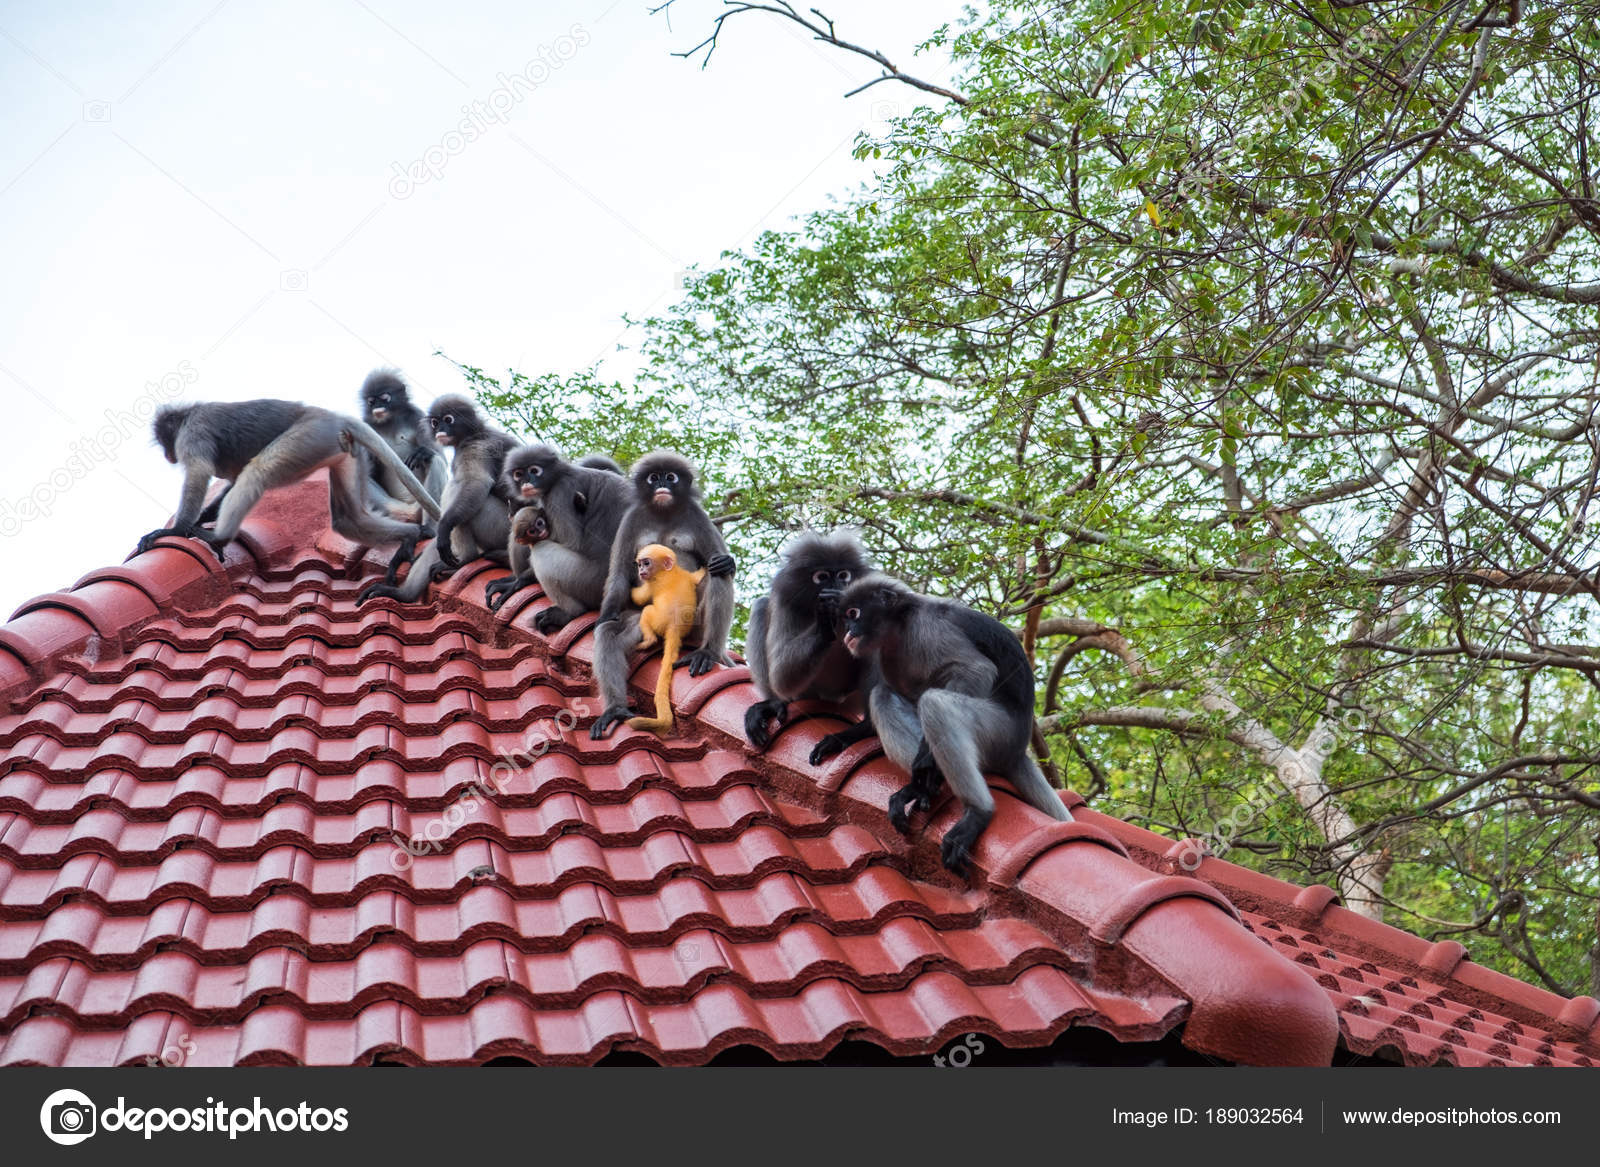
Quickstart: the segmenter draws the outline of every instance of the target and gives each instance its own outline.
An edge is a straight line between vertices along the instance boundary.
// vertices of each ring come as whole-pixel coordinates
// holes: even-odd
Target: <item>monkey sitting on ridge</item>
[[[691,572],[679,566],[675,551],[661,544],[650,544],[640,550],[635,564],[641,583],[630,592],[633,603],[641,608],[639,648],[650,649],[660,640],[664,643],[656,691],[656,714],[655,718],[636,716],[627,721],[631,728],[651,730],[663,736],[673,728],[674,718],[670,696],[671,682],[683,638],[693,627],[697,605],[697,588],[707,575],[705,567]]]

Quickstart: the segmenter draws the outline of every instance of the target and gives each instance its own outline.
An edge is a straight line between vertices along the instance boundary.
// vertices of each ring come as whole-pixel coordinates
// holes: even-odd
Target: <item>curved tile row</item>
[[[54,869],[32,871],[0,858],[0,917],[44,916],[64,903],[89,901],[117,914],[134,914],[171,898],[197,899],[216,909],[241,910],[270,895],[293,892],[320,906],[346,904],[373,889],[405,890],[415,902],[446,902],[487,871],[524,897],[547,897],[572,883],[596,883],[620,893],[642,893],[671,876],[689,873],[718,888],[751,887],[773,871],[795,871],[815,882],[839,882],[886,858],[880,844],[863,829],[844,823],[810,838],[791,838],[770,826],[754,826],[728,842],[700,843],[678,832],[662,831],[631,847],[606,847],[584,835],[564,835],[538,852],[509,850],[490,839],[468,838],[437,852],[425,843],[415,855],[392,842],[371,842],[347,858],[319,859],[297,847],[277,844],[251,860],[224,862],[196,848],[182,848],[152,866],[128,867],[100,854],[76,855]]]
[[[112,915],[89,901],[64,904],[45,918],[0,919],[0,973],[19,976],[41,961],[62,956],[101,969],[134,969],[159,952],[181,951],[203,964],[238,965],[268,947],[290,947],[315,960],[348,960],[379,940],[403,944],[419,955],[447,956],[483,939],[499,939],[524,952],[561,952],[588,934],[606,934],[635,945],[667,946],[693,930],[712,930],[734,941],[771,940],[791,926],[809,923],[840,937],[873,932],[900,918],[920,919],[939,931],[973,930],[988,919],[980,898],[910,881],[903,873],[880,864],[833,883],[812,883],[799,873],[778,871],[745,888],[715,888],[690,875],[672,876],[647,893],[621,894],[593,883],[573,883],[542,899],[520,898],[492,875],[475,877],[451,901],[421,904],[394,890],[371,890],[345,906],[314,906],[306,897],[285,891],[238,910],[221,910],[195,900],[169,898],[140,915]]]
[[[583,836],[607,848],[639,845],[654,834],[673,831],[702,843],[727,842],[753,826],[775,827],[793,839],[813,836],[829,829],[821,816],[771,801],[751,783],[729,785],[712,798],[684,801],[663,787],[645,788],[627,802],[593,804],[575,792],[554,792],[533,807],[502,806],[476,793],[449,808],[434,812],[414,811],[401,801],[367,801],[352,813],[338,814],[299,802],[280,802],[254,818],[227,818],[203,806],[181,809],[165,820],[132,821],[110,807],[88,810],[70,823],[41,824],[15,813],[0,811],[0,857],[19,868],[47,870],[78,854],[101,854],[128,865],[155,865],[180,848],[193,848],[224,861],[246,861],[263,850],[280,845],[292,845],[319,859],[351,856],[372,842],[396,836],[446,842],[453,847],[470,838],[488,838],[510,851],[545,849],[562,836]]]
[[[155,780],[115,766],[72,780],[24,760],[0,777],[0,809],[42,824],[72,823],[88,812],[110,808],[132,821],[161,821],[190,806],[213,810],[228,820],[262,814],[282,802],[345,815],[372,801],[395,801],[418,811],[438,810],[473,792],[498,787],[494,802],[501,807],[532,807],[559,793],[577,794],[596,806],[623,803],[652,788],[661,788],[686,801],[714,799],[731,787],[753,783],[757,776],[723,751],[711,751],[695,759],[670,761],[642,741],[610,762],[584,764],[578,754],[555,750],[501,760],[510,771],[481,757],[456,757],[437,765],[412,769],[391,758],[378,758],[351,771],[323,774],[300,762],[281,763],[256,776],[233,775],[213,765],[196,765],[169,779]]]
[[[1088,992],[1054,966],[1031,966],[1009,985],[969,985],[943,971],[927,972],[902,989],[874,994],[830,978],[812,982],[791,998],[757,999],[733,985],[711,984],[685,1002],[651,1006],[618,991],[596,993],[571,1010],[539,1010],[509,992],[493,993],[455,1016],[424,1016],[404,1003],[388,1001],[368,1005],[353,1020],[311,1021],[289,1005],[263,1005],[238,1025],[199,1026],[165,1011],[142,1014],[124,1029],[84,1032],[63,1016],[33,1016],[22,1022],[0,1045],[0,1065],[136,1065],[173,1048],[184,1049],[191,1064],[349,1065],[388,1061],[406,1064],[469,1065],[509,1056],[543,1064],[591,1064],[616,1051],[638,1052],[664,1064],[699,1064],[734,1046],[755,1046],[782,1060],[816,1059],[845,1039],[868,1040],[896,1054],[927,1054],[961,1033],[1004,1034],[1008,1045],[1044,1045],[1072,1024],[1096,1026],[1133,1040],[1165,1033],[1182,1019],[1184,1003],[1175,997],[1156,997],[1140,1002]]]
[[[163,1010],[206,1024],[239,1024],[264,1003],[287,1004],[308,1019],[350,1018],[375,1001],[397,1000],[426,1016],[463,1012],[493,991],[508,992],[540,1010],[571,1009],[597,993],[617,989],[646,1004],[669,1004],[689,998],[711,983],[733,985],[754,998],[793,997],[814,981],[832,978],[869,993],[900,990],[928,971],[943,970],[969,986],[1008,984],[1026,969],[1040,965],[1066,966],[1066,959],[1042,932],[1016,921],[945,936],[912,917],[887,921],[881,932],[839,936],[814,925],[796,924],[771,939],[737,942],[705,929],[686,932],[667,947],[636,946],[610,934],[584,935],[562,952],[524,952],[498,939],[482,939],[446,956],[419,955],[406,945],[379,941],[346,960],[314,960],[289,947],[264,948],[239,965],[207,965],[180,951],[160,952],[135,970],[102,970],[68,957],[47,958],[21,975],[0,975],[0,1031],[17,1027],[34,1010],[51,1009],[91,1029],[125,1026],[140,1013]]]
[[[469,690],[488,700],[514,699],[530,686],[552,688],[575,700],[590,695],[590,686],[551,671],[543,658],[533,657],[511,665],[485,666],[469,657],[458,657],[442,664],[435,672],[406,671],[389,661],[376,661],[353,673],[329,676],[312,665],[299,665],[280,675],[263,677],[244,673],[228,664],[217,665],[201,677],[176,682],[148,667],[115,681],[94,680],[80,673],[64,673],[45,684],[6,718],[5,725],[18,724],[50,704],[59,704],[72,713],[103,713],[130,699],[144,701],[163,711],[188,709],[207,697],[229,696],[242,708],[270,708],[289,697],[315,697],[333,704],[348,704],[378,692],[394,692],[409,702],[437,701],[453,690]]]

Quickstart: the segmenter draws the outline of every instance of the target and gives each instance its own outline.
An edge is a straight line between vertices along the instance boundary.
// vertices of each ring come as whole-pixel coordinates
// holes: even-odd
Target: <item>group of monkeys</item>
[[[415,603],[437,579],[482,556],[512,572],[487,583],[485,600],[495,610],[520,589],[537,583],[550,602],[533,620],[540,633],[554,633],[581,612],[598,610],[593,670],[603,707],[589,731],[599,741],[622,722],[664,735],[674,726],[669,684],[676,666],[696,677],[731,661],[726,650],[735,607],[735,562],[700,499],[694,463],[673,452],[648,453],[627,470],[600,453],[569,462],[550,444],[525,444],[488,424],[472,401],[458,394],[440,396],[424,415],[397,372],[377,369],[361,386],[362,419],[282,399],[166,405],[153,418],[154,436],[169,462],[183,466],[185,483],[173,525],[150,532],[137,545],[141,553],[165,535],[201,539],[220,556],[262,494],[327,468],[332,527],[363,546],[397,545],[383,579],[364,588],[358,603],[380,596]],[[850,728],[823,738],[809,756],[813,766],[872,734],[909,777],[887,807],[896,830],[910,834],[912,813],[929,811],[946,780],[965,810],[942,842],[944,866],[963,874],[994,809],[985,771],[1008,777],[1023,798],[1058,821],[1071,817],[1030,754],[1034,714],[1034,673],[1017,637],[996,619],[951,601],[924,596],[872,567],[858,541],[848,532],[805,532],[789,542],[768,593],[752,606],[745,656],[760,699],[745,714],[750,743],[765,750],[793,701],[861,699],[866,715]],[[660,645],[663,656],[652,717],[635,715],[626,694],[630,657]],[[209,504],[204,500],[213,477],[228,484]]]

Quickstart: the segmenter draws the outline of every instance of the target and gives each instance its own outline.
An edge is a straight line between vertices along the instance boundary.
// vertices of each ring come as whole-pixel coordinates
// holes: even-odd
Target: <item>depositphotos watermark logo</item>
[[[62,1089],[54,1092],[45,1099],[40,1112],[40,1122],[46,1136],[59,1145],[75,1145],[94,1135],[97,1128],[97,1111],[91,1100],[81,1092],[70,1089]]]
[[[208,1096],[204,1106],[161,1108],[129,1107],[121,1095],[114,1106],[100,1110],[86,1094],[69,1088],[50,1093],[40,1108],[40,1124],[47,1138],[60,1145],[76,1145],[98,1133],[125,1132],[139,1134],[147,1140],[162,1132],[225,1133],[231,1141],[243,1134],[295,1132],[343,1132],[349,1130],[348,1108],[314,1108],[302,1100],[297,1106],[271,1109],[257,1095],[250,1106],[231,1107],[225,1102]]]

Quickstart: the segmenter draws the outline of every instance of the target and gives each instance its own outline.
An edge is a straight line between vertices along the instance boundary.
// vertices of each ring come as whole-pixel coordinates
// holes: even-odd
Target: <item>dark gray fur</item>
[[[390,369],[376,369],[364,381],[360,394],[364,420],[382,437],[436,499],[445,491],[449,477],[449,467],[442,450],[423,421],[424,414],[410,399],[408,386],[398,372]],[[394,514],[390,501],[402,506],[412,497],[404,485],[386,464],[374,461],[372,471],[377,503]],[[410,506],[413,517],[420,519],[416,506]]]
[[[962,873],[970,864],[971,852],[993,814],[993,799],[983,775],[988,770],[1008,778],[1026,801],[1054,819],[1068,821],[1072,818],[1030,754],[1035,690],[1033,672],[1016,636],[999,621],[957,603],[920,595],[899,581],[881,577],[852,584],[840,599],[847,645],[876,672],[869,703],[871,720],[888,757],[909,772],[910,783],[890,799],[889,816],[899,830],[909,831],[909,811],[929,808],[943,778],[966,809],[942,841],[941,858],[947,868]]]
[[[693,677],[702,675],[718,664],[731,664],[725,650],[734,610],[733,562],[720,533],[700,503],[694,464],[677,453],[658,451],[642,457],[629,471],[634,496],[614,539],[596,636],[593,667],[604,709],[591,728],[592,739],[603,739],[614,725],[634,715],[627,705],[628,658],[640,642],[639,610],[631,608],[630,590],[637,582],[635,563],[639,549],[654,542],[675,550],[681,567],[692,572],[704,567],[710,572],[700,588],[696,619],[687,641],[699,646],[679,659]]]
[[[535,615],[534,626],[546,635],[562,628],[578,613],[600,607],[616,533],[633,495],[627,480],[617,472],[581,464],[590,460],[611,461],[594,454],[576,464],[567,462],[554,447],[540,443],[520,447],[506,456],[500,486],[512,506],[538,506],[548,525],[549,537],[529,546],[512,541],[507,547],[514,575],[489,582],[485,596],[493,609],[521,588],[537,582],[552,604]]]
[[[771,583],[768,595],[756,600],[750,614],[745,655],[759,699],[746,713],[745,728],[751,743],[764,750],[771,742],[768,721],[786,722],[788,703],[801,699],[842,700],[857,691],[862,667],[840,641],[838,625],[839,600],[845,586],[874,574],[865,552],[853,532],[842,531],[826,534],[808,531],[796,536],[782,551],[782,564]]]
[[[622,465],[612,458],[606,455],[597,453],[591,453],[578,459],[575,465],[586,468],[606,471],[625,476],[627,472]]]
[[[237,534],[242,522],[266,490],[288,485],[325,466],[329,472],[330,514],[335,531],[366,545],[398,543],[407,550],[421,534],[419,525],[372,510],[367,457],[384,463],[434,518],[441,509],[378,433],[363,421],[302,403],[269,399],[232,403],[219,402],[161,406],[151,428],[168,461],[183,466],[185,478],[179,507],[172,526],[152,531],[139,541],[141,553],[163,535],[181,535],[206,541],[218,554]],[[211,507],[204,507],[205,495],[212,477],[231,483]],[[216,525],[208,532],[199,523],[214,512]]]
[[[438,569],[447,572],[481,555],[503,562],[509,537],[510,521],[506,506],[496,492],[501,466],[507,453],[518,445],[514,438],[485,424],[471,400],[453,393],[436,399],[426,419],[440,444],[452,449],[451,477],[443,496],[436,536],[412,564],[406,579],[398,586],[382,582],[369,585],[358,598],[358,603],[379,595],[411,603],[423,595]]]

